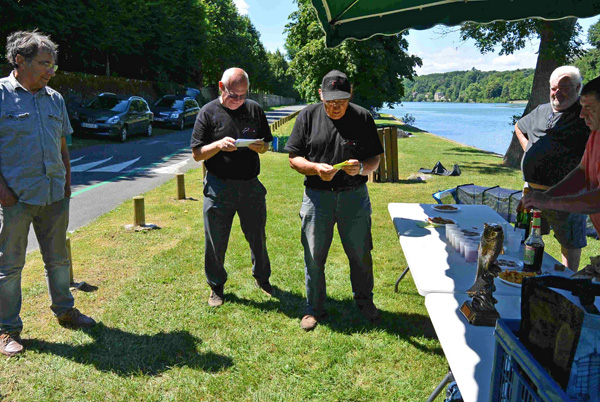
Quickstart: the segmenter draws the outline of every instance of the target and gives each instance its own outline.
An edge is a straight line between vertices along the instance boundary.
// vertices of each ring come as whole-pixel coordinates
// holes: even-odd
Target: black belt
[[[355,190],[359,189],[362,185],[362,183],[360,186],[344,187],[305,187],[308,189],[321,191],[342,192]]]

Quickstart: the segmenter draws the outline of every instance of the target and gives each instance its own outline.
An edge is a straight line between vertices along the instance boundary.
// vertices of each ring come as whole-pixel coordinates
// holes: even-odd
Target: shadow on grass
[[[517,169],[505,166],[497,165],[491,165],[484,163],[472,162],[470,163],[461,163],[460,165],[461,169],[465,170],[469,170],[484,175],[513,174]]]
[[[420,338],[437,339],[429,317],[417,314],[405,314],[380,310],[381,316],[381,322],[377,325],[371,324],[361,314],[353,299],[338,300],[327,297],[326,303],[327,317],[319,321],[319,325],[328,327],[337,332],[346,334],[363,333],[369,331],[383,331],[397,336],[422,351],[439,355],[443,355],[441,348],[430,348],[414,340]],[[239,304],[263,310],[279,311],[289,317],[298,321],[298,329],[299,333],[305,332],[299,327],[300,320],[304,313],[304,308],[306,304],[306,300],[303,296],[286,291],[274,286],[274,293],[270,300],[264,302],[260,302],[240,298],[234,294],[228,293],[224,294],[227,302]]]
[[[187,367],[212,372],[218,372],[232,366],[233,360],[229,357],[212,353],[198,353],[197,347],[203,342],[186,331],[178,331],[167,333],[159,333],[152,335],[138,335],[115,328],[110,328],[100,322],[95,328],[83,330],[95,340],[91,343],[82,345],[75,345],[60,343],[55,343],[34,339],[23,340],[27,349],[63,357],[82,364],[92,365],[102,371],[111,372],[124,377],[140,375],[148,375],[155,376],[167,371],[174,367]]]
[[[474,148],[462,147],[455,147],[449,149],[444,153],[446,154],[450,154],[448,153],[453,152],[458,155],[467,154],[471,155],[490,156],[500,156],[500,157],[504,156],[494,152],[482,150]]]

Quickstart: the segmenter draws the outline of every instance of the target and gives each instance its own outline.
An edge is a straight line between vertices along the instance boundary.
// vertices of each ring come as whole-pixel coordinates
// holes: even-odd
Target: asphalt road
[[[77,150],[71,152],[72,178],[72,196],[71,200],[69,232],[84,226],[133,197],[149,191],[174,178],[176,173],[184,173],[191,168],[197,168],[202,166],[191,158],[191,151],[189,147],[192,128],[153,137],[130,137],[126,143],[117,143],[107,139],[106,143]],[[304,107],[304,105],[287,107],[266,114],[270,124],[271,123]],[[188,197],[200,194],[198,187],[202,184],[186,182],[186,193]],[[32,228],[29,234],[27,252],[35,250],[39,247]],[[147,221],[152,222],[148,216]]]

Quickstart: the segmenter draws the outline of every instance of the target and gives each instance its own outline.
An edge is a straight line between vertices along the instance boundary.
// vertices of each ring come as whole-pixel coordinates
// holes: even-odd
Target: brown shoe
[[[307,331],[313,330],[317,325],[318,324],[317,320],[314,316],[310,315],[306,315],[302,318],[301,323],[301,328]]]
[[[23,345],[21,344],[21,340],[19,334],[15,332],[11,333],[4,333],[0,334],[0,353],[10,357],[17,355],[23,351]]]
[[[262,292],[270,296],[274,295],[273,294],[273,288],[269,281],[268,280],[265,282],[261,282],[259,283],[257,279],[255,282],[255,283],[258,288],[261,289]]]
[[[90,317],[83,314],[76,308],[72,308],[61,315],[57,317],[59,324],[65,327],[76,328],[91,328],[96,325],[96,321]]]
[[[374,324],[379,324],[381,321],[381,317],[379,311],[371,300],[370,300],[362,304],[358,305],[360,311],[365,318],[369,321]]]
[[[216,307],[221,306],[224,302],[224,293],[223,288],[219,288],[221,289],[212,289],[208,299],[208,305],[211,307]]]

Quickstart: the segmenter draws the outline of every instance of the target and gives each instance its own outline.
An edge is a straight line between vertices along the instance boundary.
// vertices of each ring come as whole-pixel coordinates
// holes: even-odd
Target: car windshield
[[[116,112],[126,112],[128,105],[129,101],[112,97],[97,97],[86,107],[90,109],[106,110],[110,110]]]
[[[176,109],[183,110],[184,106],[184,101],[182,100],[178,100],[170,98],[163,98],[156,102],[155,106],[158,107],[174,108]]]

